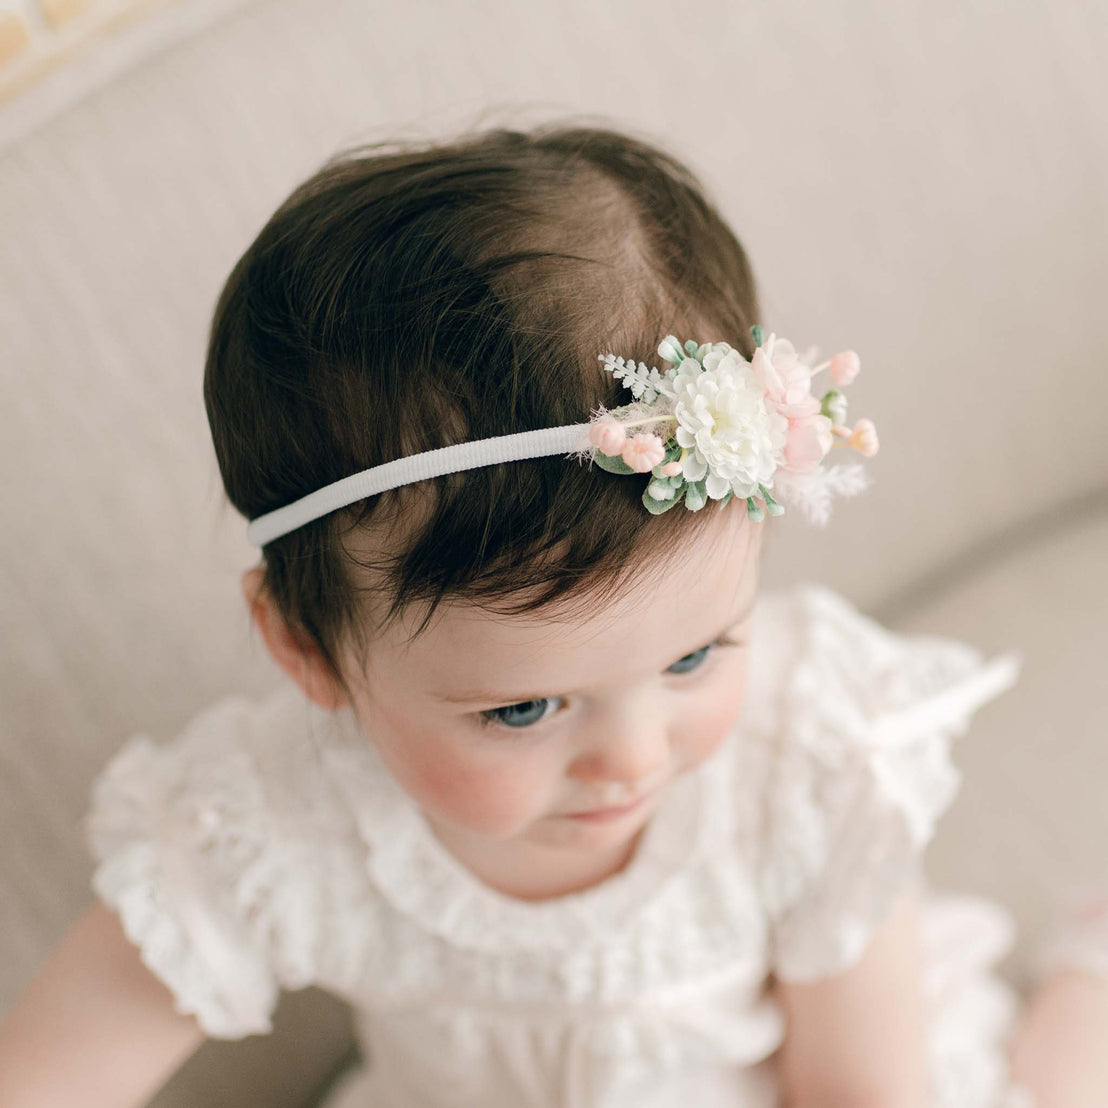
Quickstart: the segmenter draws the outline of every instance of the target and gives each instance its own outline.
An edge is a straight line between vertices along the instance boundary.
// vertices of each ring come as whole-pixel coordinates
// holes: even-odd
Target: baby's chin
[[[533,863],[524,867],[515,880],[500,886],[502,892],[520,899],[540,900],[569,895],[597,886],[625,869],[635,854],[641,833],[650,818],[642,817],[633,825],[603,831],[596,827],[583,828],[566,834],[560,831],[544,832],[543,841],[533,844]]]

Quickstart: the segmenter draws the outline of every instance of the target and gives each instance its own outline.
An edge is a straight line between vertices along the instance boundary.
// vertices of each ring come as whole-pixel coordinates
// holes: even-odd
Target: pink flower
[[[815,471],[832,447],[834,441],[831,431],[831,419],[819,414],[797,419],[789,419],[788,439],[786,443],[784,468],[792,472],[807,473]]]
[[[853,448],[866,457],[871,457],[877,453],[879,445],[874,423],[865,417],[857,421],[850,437],[847,441],[847,445]]]
[[[784,454],[783,468],[796,473],[807,473],[815,471],[831,448],[834,440],[831,431],[832,421],[821,413],[821,401],[811,393],[812,369],[801,360],[791,342],[771,335],[768,341],[756,349],[751,365],[754,373],[765,389],[765,402],[768,409],[775,410],[788,420],[788,432]]]
[[[665,450],[663,442],[657,435],[649,433],[637,433],[624,444],[621,453],[622,460],[634,471],[640,473],[648,473],[665,459]]]
[[[791,342],[771,336],[768,342],[756,350],[751,364],[754,373],[765,389],[767,407],[771,410],[775,409],[790,421],[816,415],[820,412],[820,400],[811,394],[811,382],[812,370],[800,360]]]
[[[845,386],[851,384],[860,371],[860,358],[854,350],[846,350],[838,353],[831,358],[829,368],[832,378],[838,386]]]
[[[661,467],[662,476],[671,477],[679,475],[683,469],[682,462],[674,460],[666,464]]]
[[[614,420],[608,419],[594,422],[590,428],[589,435],[589,442],[606,456],[620,455],[626,441],[626,431],[622,424]]]

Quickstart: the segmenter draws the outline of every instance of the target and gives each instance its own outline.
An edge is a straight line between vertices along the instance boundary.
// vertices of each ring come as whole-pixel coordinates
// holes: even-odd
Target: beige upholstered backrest
[[[241,520],[224,508],[199,390],[208,319],[225,274],[278,202],[340,145],[398,135],[437,136],[474,123],[518,125],[578,113],[663,141],[700,174],[753,257],[767,327],[829,353],[852,345],[863,359],[851,412],[875,419],[882,442],[868,495],[839,505],[829,530],[814,534],[798,515],[775,522],[764,582],[822,579],[895,626],[953,634],[988,648],[1025,650],[1024,684],[981,714],[963,749],[968,783],[933,852],[936,877],[1002,897],[1019,910],[1031,942],[1053,885],[1104,861],[1087,843],[1107,830],[1091,777],[1104,769],[1097,687],[1105,644],[1108,346],[1103,104],[1108,100],[1105,8],[1073,0],[1013,12],[946,1],[903,5],[708,1],[676,9],[655,0],[549,4],[271,0],[243,3],[177,0],[142,9],[11,86],[0,110],[0,373],[3,419],[0,435],[0,766],[0,1012],[91,897],[79,824],[90,778],[129,734],[169,737],[209,699],[234,689],[262,692],[282,679],[250,636],[237,578],[254,559]],[[279,1051],[265,1042],[206,1048],[165,1095],[164,1103],[300,1103],[342,1050],[339,1009],[305,1001]],[[258,1060],[243,1100],[218,1068],[230,1050]],[[962,842],[1011,846],[988,863]],[[43,50],[54,31],[41,19],[31,25]]]

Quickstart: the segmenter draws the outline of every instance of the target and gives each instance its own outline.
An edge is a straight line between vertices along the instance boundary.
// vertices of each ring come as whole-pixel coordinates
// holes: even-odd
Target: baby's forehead
[[[571,674],[576,681],[591,668],[633,666],[640,658],[645,665],[675,658],[710,641],[749,612],[758,589],[759,525],[721,526],[713,536],[703,532],[698,541],[630,567],[619,580],[561,598],[532,611],[511,613],[490,605],[458,598],[444,599],[428,625],[418,635],[410,632],[421,616],[415,611],[402,617],[394,631],[393,641],[378,646],[394,651],[391,660],[417,667],[432,685],[455,686],[459,674],[479,675],[494,671],[553,684]]]
[[[468,626],[507,617],[526,636],[531,608],[541,629],[578,626],[578,634],[589,634],[583,623],[598,629],[606,613],[613,620],[632,619],[635,605],[648,603],[659,589],[672,591],[683,570],[711,567],[757,562],[764,523],[751,522],[742,502],[711,502],[696,513],[681,511],[656,519],[637,503],[633,521],[616,511],[599,519],[587,515],[577,532],[560,520],[549,543],[546,534],[513,554],[497,550],[484,565],[472,550],[482,544],[480,534],[450,536],[449,543],[431,527],[437,502],[435,491],[417,483],[384,495],[371,512],[343,533],[344,569],[359,597],[361,643],[385,630],[392,649],[423,636],[430,621],[443,625],[447,613],[464,615]],[[530,541],[536,534],[524,527],[520,532]]]

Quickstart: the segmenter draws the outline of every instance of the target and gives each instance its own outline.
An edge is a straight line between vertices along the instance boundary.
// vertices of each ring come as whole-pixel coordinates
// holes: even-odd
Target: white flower
[[[679,363],[685,356],[684,351],[680,342],[674,335],[667,335],[658,348],[657,352],[660,357],[674,364]]]
[[[730,345],[725,342],[719,342],[699,348],[705,352],[699,355],[706,370],[715,370],[727,356],[733,352],[741,359],[741,355],[737,354]]]
[[[652,480],[647,487],[647,491],[653,499],[661,501],[667,501],[673,499],[676,493],[675,487],[667,481]]]
[[[705,479],[708,497],[721,500],[730,490],[743,499],[757,493],[759,484],[769,485],[783,459],[788,433],[788,420],[765,402],[765,387],[752,373],[751,366],[737,351],[718,343],[705,358],[705,370],[690,358],[682,363],[673,381],[677,444],[691,452],[685,457],[683,475],[689,483]]]

